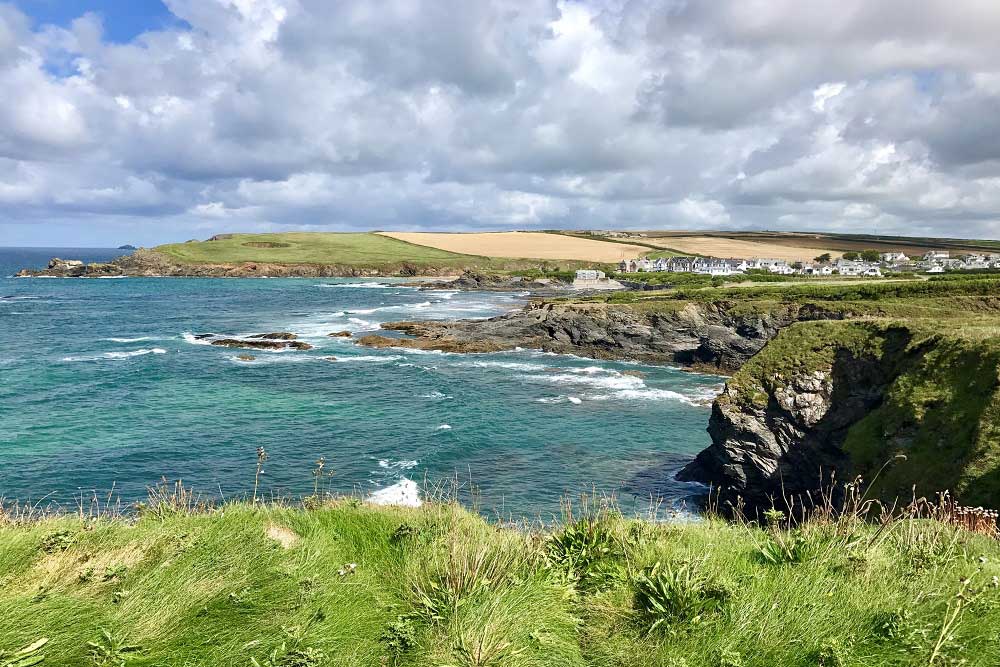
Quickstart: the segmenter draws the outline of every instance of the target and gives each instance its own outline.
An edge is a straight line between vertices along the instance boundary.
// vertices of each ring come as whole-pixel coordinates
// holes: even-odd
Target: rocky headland
[[[994,319],[1000,312],[996,286],[970,284],[960,287],[917,284],[883,300],[880,290],[859,294],[833,291],[823,298],[709,299],[666,298],[649,302],[623,303],[577,301],[533,302],[522,310],[486,320],[399,322],[382,325],[407,337],[368,335],[357,342],[374,347],[402,347],[453,352],[483,352],[527,348],[606,359],[631,359],[654,363],[674,363],[693,369],[733,374],[713,406],[708,428],[713,443],[679,473],[678,479],[710,485],[724,509],[741,506],[751,514],[773,507],[797,511],[828,496],[839,503],[846,483],[860,476],[873,499],[909,501],[913,494],[930,495],[948,488],[966,504],[999,505],[1000,499],[1000,345],[992,319],[984,335],[962,328],[964,313]],[[921,297],[905,296],[907,289]]]
[[[683,302],[659,304],[658,308],[638,308],[598,302],[557,302],[535,301],[518,311],[485,320],[394,322],[383,324],[382,328],[411,335],[410,339],[373,335],[361,339],[359,343],[375,347],[401,346],[452,352],[488,352],[521,348],[533,348],[556,353],[566,353],[602,359],[631,359],[654,363],[677,363],[691,368],[727,373],[739,368],[783,328],[794,322],[815,319],[842,319],[844,313],[791,303],[765,312],[746,312],[738,303],[722,301],[705,303]]]
[[[17,277],[100,277],[119,276],[142,277],[306,277],[321,278],[344,277],[380,277],[449,276],[455,273],[454,268],[417,266],[406,263],[384,267],[369,267],[358,265],[333,263],[327,264],[245,262],[237,263],[193,263],[179,262],[156,250],[140,248],[131,254],[120,257],[106,263],[84,263],[78,260],[68,260],[53,258],[45,269],[23,269],[17,273]]]

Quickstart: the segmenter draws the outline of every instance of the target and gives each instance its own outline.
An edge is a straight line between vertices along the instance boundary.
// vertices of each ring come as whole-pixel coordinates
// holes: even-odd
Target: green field
[[[469,261],[470,257],[428,247],[415,245],[373,233],[324,233],[295,232],[271,234],[236,234],[213,241],[192,242],[159,246],[155,249],[179,261],[191,263],[236,263],[249,262],[303,264],[387,264],[408,261],[420,263],[460,264]],[[273,244],[273,247],[263,247],[254,244]]]
[[[453,504],[431,504],[419,509],[373,507],[351,499],[311,500],[312,510],[242,504],[189,512],[186,502],[161,498],[161,504],[147,507],[138,520],[58,518],[0,524],[0,665],[310,667],[330,666],[501,667],[671,667],[992,666],[1000,663],[1000,542],[907,512],[886,523],[866,523],[853,514],[836,518],[826,514],[795,528],[773,515],[769,526],[713,520],[676,524],[623,518],[612,510],[597,509],[545,531],[516,530],[491,524]]]
[[[155,250],[173,261],[184,264],[232,265],[249,263],[334,265],[378,269],[394,272],[399,267],[407,265],[417,268],[452,269],[456,272],[467,269],[479,269],[503,271],[546,268],[567,270],[584,266],[594,266],[593,262],[495,258],[454,253],[430,247],[413,244],[373,233],[290,232],[273,234],[242,234],[224,235],[218,240],[196,241],[158,246]]]

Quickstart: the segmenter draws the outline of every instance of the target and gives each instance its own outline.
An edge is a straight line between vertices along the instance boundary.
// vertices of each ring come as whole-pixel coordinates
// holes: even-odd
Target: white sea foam
[[[454,365],[461,366],[483,368],[495,368],[527,372],[543,371],[546,367],[544,365],[518,362],[492,361],[473,361],[471,362],[461,362]]]
[[[453,428],[448,424],[442,424],[436,428],[438,429],[436,430],[450,430]]]
[[[421,395],[421,398],[435,399],[440,400],[445,400],[454,398],[450,395],[448,395],[436,390],[429,393]]]
[[[419,507],[423,504],[419,496],[419,488],[417,483],[407,478],[403,478],[398,483],[375,491],[370,494],[368,498],[369,503],[377,505],[395,505],[411,507]]]
[[[641,389],[623,389],[610,394],[592,396],[592,400],[637,400],[654,401],[671,400],[681,402],[690,405],[701,405],[689,397],[683,394],[669,390],[652,388],[645,388]]]
[[[103,357],[110,359],[121,359],[150,354],[166,354],[167,350],[160,348],[153,348],[149,349],[140,349],[131,351],[113,352],[104,353]]]
[[[361,331],[370,330],[375,330],[379,328],[378,323],[354,317],[350,317],[348,321]]]
[[[581,399],[575,396],[568,396],[567,399],[570,403],[578,405],[582,403]]]
[[[139,337],[128,338],[126,337],[109,337],[102,340],[118,343],[129,343],[153,340],[161,340],[158,338],[147,336],[141,336]]]
[[[81,357],[69,356],[61,359],[65,362],[95,361],[104,360],[119,360],[152,354],[166,354],[167,350],[160,348],[152,348],[150,349],[142,349],[129,351],[109,352],[94,356],[85,356]]]
[[[581,385],[595,388],[621,390],[632,389],[641,389],[645,387],[645,383],[640,378],[618,374],[608,375],[565,373],[555,373],[544,375],[529,375],[520,377],[530,381],[556,384]]]
[[[362,283],[326,283],[313,285],[316,287],[327,288],[344,288],[367,289],[405,289],[406,287],[402,285],[396,285],[374,282],[366,282]]]
[[[194,333],[189,332],[182,332],[182,339],[191,344],[200,345],[211,345],[211,339],[202,339],[196,338]]]
[[[402,359],[403,357],[396,355],[385,355],[381,356],[367,355],[359,355],[357,356],[338,357],[336,362],[387,362],[396,361]]]
[[[393,461],[386,459],[381,459],[377,462],[380,468],[391,470],[408,470],[418,465],[418,460],[409,460]]]
[[[229,356],[227,360],[242,365],[265,365],[279,363],[291,363],[314,362],[324,359],[322,357],[298,354],[282,354],[280,355],[270,355],[263,357],[256,357],[253,359],[240,359],[238,355]],[[245,356],[254,356],[254,354],[248,352]]]

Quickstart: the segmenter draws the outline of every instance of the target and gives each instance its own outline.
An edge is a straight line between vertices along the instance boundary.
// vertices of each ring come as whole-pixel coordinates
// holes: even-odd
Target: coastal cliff
[[[710,302],[657,302],[653,308],[645,305],[628,306],[598,302],[533,302],[521,310],[486,320],[396,322],[384,324],[382,328],[402,332],[415,337],[410,339],[369,336],[361,340],[362,344],[378,347],[403,346],[454,352],[478,352],[520,348],[534,348],[556,353],[568,353],[602,359],[632,359],[656,363],[677,363],[696,368],[725,372],[737,370],[783,328],[796,321],[844,317],[841,312],[808,305],[789,303],[749,311],[736,301],[719,300]]]
[[[744,502],[751,513],[774,506],[785,509],[791,500],[818,499],[821,489],[837,493],[858,475],[872,485],[869,497],[890,501],[949,490],[965,504],[996,506],[1000,501],[1000,346],[996,340],[977,340],[941,334],[913,324],[873,322],[815,322],[795,324],[782,332],[732,377],[714,404],[708,430],[714,443],[679,473],[678,479],[714,485],[724,503]]]
[[[680,364],[689,368],[734,374],[714,404],[708,428],[713,444],[680,472],[679,479],[710,484],[723,502],[743,502],[751,513],[832,488],[835,495],[857,476],[862,476],[871,497],[891,501],[948,490],[966,504],[1000,506],[1000,339],[997,335],[998,281],[978,279],[904,282],[889,284],[662,293],[652,297],[625,294],[602,300],[534,302],[522,310],[486,320],[447,322],[399,322],[382,325],[412,337],[366,336],[360,343],[378,347],[398,346],[456,352],[488,352],[522,347],[601,358]]]
[[[410,277],[418,275],[435,276],[446,276],[455,274],[454,268],[419,265],[403,262],[375,266],[335,263],[288,263],[266,262],[212,263],[192,263],[180,262],[154,249],[138,249],[134,253],[117,258],[110,262],[85,264],[79,261],[54,258],[45,269],[36,270],[24,269],[18,273],[18,277],[100,277],[105,276],[158,277],[343,277]]]

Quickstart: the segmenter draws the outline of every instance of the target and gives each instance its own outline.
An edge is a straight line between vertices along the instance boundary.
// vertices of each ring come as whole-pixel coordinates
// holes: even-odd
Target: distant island
[[[125,244],[117,247],[118,250],[128,250],[133,251],[138,249],[137,247],[129,244]]]

